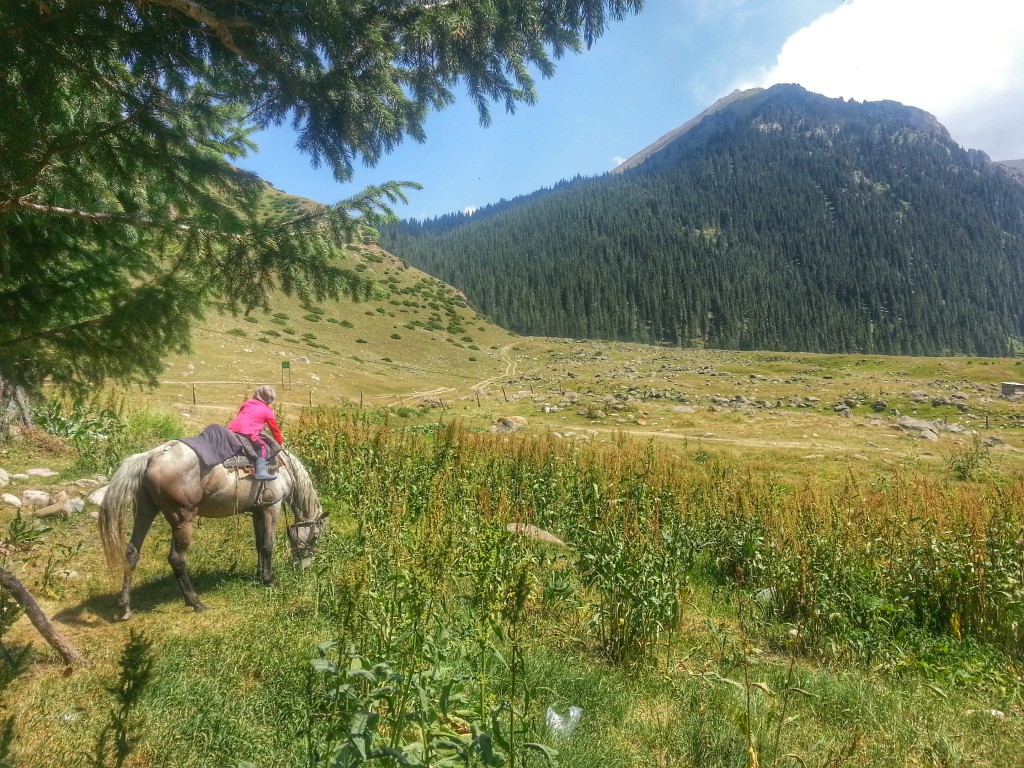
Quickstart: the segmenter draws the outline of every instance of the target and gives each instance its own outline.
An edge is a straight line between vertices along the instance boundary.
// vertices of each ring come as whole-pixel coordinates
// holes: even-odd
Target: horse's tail
[[[150,453],[139,453],[127,457],[115,472],[108,486],[100,506],[99,515],[99,532],[105,559],[110,570],[117,575],[123,574],[128,567],[125,551],[125,521],[130,514],[134,515],[138,495],[150,458]]]

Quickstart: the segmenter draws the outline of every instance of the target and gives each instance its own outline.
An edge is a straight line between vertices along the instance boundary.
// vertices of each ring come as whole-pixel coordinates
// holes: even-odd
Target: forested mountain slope
[[[1024,184],[981,152],[961,149],[930,114],[892,102],[859,103],[824,98],[791,84],[746,94],[707,114],[636,167],[595,178],[580,178],[466,215],[450,215],[424,222],[405,222],[384,232],[383,245],[393,253],[462,290],[475,305],[501,325],[525,334],[606,338],[728,348],[921,354],[963,353],[998,356],[1012,352],[1024,329]]]

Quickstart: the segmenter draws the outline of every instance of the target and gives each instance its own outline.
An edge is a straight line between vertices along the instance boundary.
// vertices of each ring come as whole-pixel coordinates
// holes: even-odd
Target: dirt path
[[[482,380],[470,386],[471,391],[480,392],[500,379],[509,377],[515,375],[518,363],[509,356],[509,352],[514,345],[510,343],[500,348],[499,353],[501,359],[505,364],[505,368],[502,374]]]

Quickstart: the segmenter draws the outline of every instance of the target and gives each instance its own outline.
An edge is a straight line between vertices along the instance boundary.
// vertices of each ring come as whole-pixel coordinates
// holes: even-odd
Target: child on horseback
[[[270,407],[276,398],[276,392],[271,385],[260,385],[254,390],[253,398],[244,402],[235,418],[226,426],[229,430],[247,438],[261,450],[256,459],[256,471],[253,477],[257,480],[274,480],[278,475],[269,473],[267,465],[267,444],[260,435],[264,427],[268,427],[275,440],[283,446],[283,436],[278,426],[274,412]]]

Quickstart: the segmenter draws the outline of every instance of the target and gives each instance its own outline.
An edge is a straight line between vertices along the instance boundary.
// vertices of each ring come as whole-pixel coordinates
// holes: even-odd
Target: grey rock
[[[907,431],[914,431],[918,432],[925,431],[937,432],[945,425],[940,421],[933,422],[906,416],[901,416],[897,423],[898,428]]]
[[[22,507],[22,501],[18,496],[9,493],[0,494],[0,500],[5,504],[18,508]]]
[[[935,442],[939,440],[939,436],[934,431],[927,429],[923,429],[919,433],[920,438],[926,440]]]
[[[50,477],[58,475],[57,471],[47,468],[34,468],[25,470],[25,474],[29,476],[40,477]]]
[[[488,428],[488,432],[499,434],[507,434],[516,432],[527,426],[527,421],[524,417],[518,416],[504,416],[496,419]]]
[[[49,494],[43,491],[35,490],[24,490],[21,496],[21,500],[24,506],[29,507],[44,507],[50,504],[51,499]]]
[[[95,491],[87,497],[86,501],[90,504],[98,506],[102,503],[108,486],[103,486]]]

